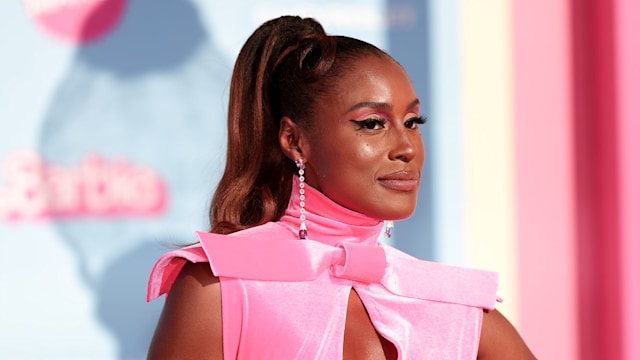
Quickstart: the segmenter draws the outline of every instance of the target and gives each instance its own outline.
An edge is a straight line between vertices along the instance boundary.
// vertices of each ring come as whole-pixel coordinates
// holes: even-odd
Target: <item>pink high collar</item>
[[[334,246],[339,243],[350,242],[373,245],[378,243],[378,239],[383,226],[383,220],[375,219],[348,209],[338,204],[313,187],[305,185],[305,214],[309,240],[321,242],[327,245]],[[300,182],[297,176],[294,176],[292,184],[292,193],[285,213],[278,223],[286,227],[297,235],[299,230],[300,224],[299,188]]]

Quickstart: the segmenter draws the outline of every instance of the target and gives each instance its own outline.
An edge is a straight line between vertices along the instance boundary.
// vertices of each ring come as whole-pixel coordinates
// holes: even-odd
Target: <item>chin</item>
[[[383,220],[404,220],[410,217],[411,217],[415,210],[415,206],[410,208],[396,209],[392,209],[392,211],[388,208],[382,213],[382,217],[378,216],[375,217],[382,219]]]
[[[385,205],[385,211],[382,213],[387,216],[383,220],[404,220],[412,216],[415,211],[416,207],[416,202],[414,197],[413,199],[409,200],[404,199],[399,201],[394,204],[393,202],[387,202]]]
[[[414,211],[410,212],[411,213],[395,216],[386,218],[385,220],[394,220],[392,221],[401,220],[405,220],[411,217],[413,213],[413,212]]]

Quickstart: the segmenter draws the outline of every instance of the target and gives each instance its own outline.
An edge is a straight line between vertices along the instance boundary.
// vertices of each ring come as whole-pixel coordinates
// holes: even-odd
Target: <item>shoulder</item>
[[[149,359],[190,358],[198,358],[211,357],[211,354],[217,354],[216,358],[222,358],[222,323],[221,292],[219,279],[213,275],[208,263],[188,263],[183,266],[168,295],[149,350]]]
[[[167,301],[168,303],[171,297],[183,292],[187,292],[193,296],[211,295],[213,293],[219,293],[219,279],[212,272],[209,263],[205,262],[201,262],[195,263],[187,262],[181,270],[174,285],[174,289],[170,292]]]
[[[484,312],[478,355],[478,359],[535,359],[535,357],[525,343],[511,323],[496,309]]]

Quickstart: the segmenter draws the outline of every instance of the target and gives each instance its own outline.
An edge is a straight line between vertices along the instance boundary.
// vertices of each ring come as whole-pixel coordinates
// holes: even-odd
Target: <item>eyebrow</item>
[[[390,104],[383,102],[360,102],[350,107],[346,112],[347,113],[360,108],[376,108],[386,110],[391,110],[392,108]],[[408,110],[420,104],[419,98],[418,100],[417,98],[414,100],[407,106],[407,110]]]

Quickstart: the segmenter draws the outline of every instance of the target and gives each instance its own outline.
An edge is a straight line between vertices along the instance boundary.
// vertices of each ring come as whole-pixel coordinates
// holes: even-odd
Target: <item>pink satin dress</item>
[[[342,359],[343,342],[348,298],[352,287],[357,292],[377,332],[396,346],[399,359],[476,359],[484,309],[493,309],[497,298],[497,274],[434,263],[420,260],[379,242],[383,222],[343,208],[312,188],[306,187],[306,218],[309,240],[298,240],[299,208],[295,191],[283,219],[228,235],[197,232],[200,243],[163,255],[154,267],[149,281],[148,302],[168,292],[185,262],[208,262],[214,275],[220,278],[222,301],[224,359]],[[292,188],[297,190],[297,178]]]

